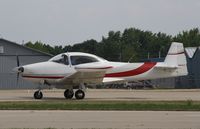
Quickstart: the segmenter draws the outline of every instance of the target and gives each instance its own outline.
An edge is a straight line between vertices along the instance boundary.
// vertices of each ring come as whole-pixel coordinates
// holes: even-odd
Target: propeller
[[[16,54],[17,67],[14,68],[12,73],[17,73],[17,86],[19,82],[19,77],[20,73],[23,73],[24,71],[24,67],[20,67],[20,65],[19,56]]]
[[[16,55],[17,61],[17,66],[18,68],[20,64],[19,63],[19,57],[20,56]],[[19,72],[17,72],[17,85],[18,87],[19,77]]]

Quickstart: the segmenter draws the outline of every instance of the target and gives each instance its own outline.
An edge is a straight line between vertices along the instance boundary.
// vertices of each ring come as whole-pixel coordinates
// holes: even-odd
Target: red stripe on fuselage
[[[152,68],[158,63],[154,62],[145,62],[144,64],[137,68],[133,70],[121,72],[115,73],[109,73],[104,76],[106,77],[126,77],[138,75],[144,73],[148,71]]]

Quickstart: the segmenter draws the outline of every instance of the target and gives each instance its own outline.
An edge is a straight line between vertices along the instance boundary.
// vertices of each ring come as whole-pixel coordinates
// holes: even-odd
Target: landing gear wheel
[[[43,97],[43,93],[40,91],[36,91],[34,94],[34,98],[37,99],[42,99]]]
[[[72,99],[74,95],[74,94],[73,90],[66,89],[64,93],[65,98],[68,99]]]
[[[84,91],[83,91],[79,89],[79,91],[78,89],[75,93],[75,98],[78,99],[84,99],[85,95]]]

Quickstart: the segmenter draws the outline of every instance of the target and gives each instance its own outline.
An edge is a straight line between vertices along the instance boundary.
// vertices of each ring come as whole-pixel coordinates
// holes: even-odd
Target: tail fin
[[[171,45],[167,55],[164,62],[167,66],[172,67],[173,67],[173,66],[178,68],[177,72],[178,76],[185,75],[187,75],[188,71],[187,73],[187,64],[186,57],[184,51],[184,47],[182,43],[173,42]]]
[[[184,53],[184,48],[182,43],[173,42],[171,45],[167,55],[164,62],[168,65],[173,66],[185,65],[186,63],[186,57]]]

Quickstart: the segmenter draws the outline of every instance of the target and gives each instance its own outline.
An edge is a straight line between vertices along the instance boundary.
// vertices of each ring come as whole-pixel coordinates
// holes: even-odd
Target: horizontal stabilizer
[[[179,66],[171,65],[161,64],[163,65],[156,65],[155,68],[166,69],[177,69],[178,67]]]
[[[103,79],[103,83],[107,84],[112,83],[121,83],[119,82],[123,83],[121,82],[126,82],[124,79],[120,78],[109,78],[111,77],[107,78],[106,77]]]

